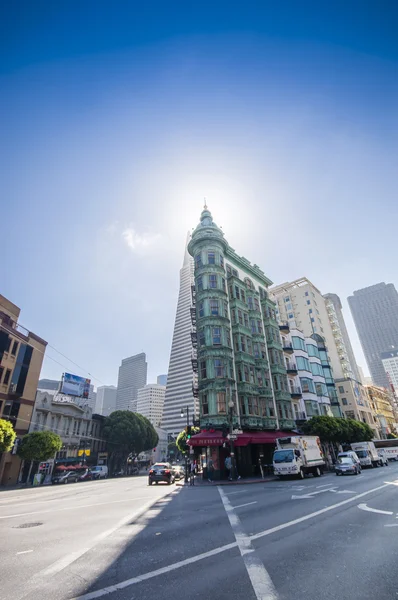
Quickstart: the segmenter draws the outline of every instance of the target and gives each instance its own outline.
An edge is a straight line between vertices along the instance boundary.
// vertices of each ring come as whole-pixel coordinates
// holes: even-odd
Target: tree
[[[349,444],[354,442],[369,441],[373,440],[374,434],[369,425],[352,419],[346,419],[337,417],[323,416],[317,416],[311,418],[308,422],[304,424],[302,428],[305,434],[319,436],[323,443],[329,442],[336,443],[345,443]]]
[[[10,451],[14,444],[16,436],[16,434],[10,422],[4,419],[0,419],[0,454],[4,452]]]
[[[107,441],[112,465],[120,467],[126,464],[129,455],[137,456],[142,452],[156,447],[158,440],[158,436],[154,428],[148,419],[141,415],[127,410],[121,410],[113,412],[105,421],[103,432],[103,436]]]
[[[187,434],[185,429],[181,431],[177,438],[176,443],[177,446],[181,453],[185,454],[189,451],[189,447],[187,443]],[[195,427],[191,427],[191,435],[194,435],[200,432],[200,428]]]
[[[31,461],[28,476],[28,481],[29,481],[34,460],[35,461],[42,462],[54,457],[54,456],[62,447],[62,441],[59,435],[49,431],[36,431],[28,434],[24,436],[18,448],[17,453],[23,460]]]

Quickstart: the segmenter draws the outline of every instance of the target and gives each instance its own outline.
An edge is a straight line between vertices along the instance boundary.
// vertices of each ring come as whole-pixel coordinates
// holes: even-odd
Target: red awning
[[[288,437],[292,435],[289,433],[278,431],[256,431],[254,432],[245,432],[238,434],[237,438],[234,442],[234,446],[241,447],[246,446],[251,443],[254,444],[265,444],[270,443],[275,444],[275,440],[280,437]],[[192,436],[187,445],[198,447],[221,446],[225,443],[229,443],[228,438],[223,437],[222,432],[218,431],[210,432],[203,431],[198,434]]]

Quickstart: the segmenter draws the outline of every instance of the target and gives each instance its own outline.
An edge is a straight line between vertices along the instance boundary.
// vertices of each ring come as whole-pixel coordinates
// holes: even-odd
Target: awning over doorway
[[[288,437],[293,434],[280,431],[258,431],[250,432],[246,431],[238,435],[237,439],[234,442],[234,446],[240,447],[249,445],[250,443],[255,444],[262,444],[275,443],[275,440],[280,437]],[[187,445],[194,447],[198,447],[221,446],[225,443],[229,443],[229,440],[223,436],[221,431],[217,431],[209,432],[203,431],[198,434],[192,436]]]

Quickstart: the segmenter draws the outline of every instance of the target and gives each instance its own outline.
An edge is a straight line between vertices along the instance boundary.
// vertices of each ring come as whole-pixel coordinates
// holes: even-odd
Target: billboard
[[[87,399],[89,396],[90,386],[91,380],[87,379],[68,373],[64,373],[60,393],[66,395],[75,396]]]

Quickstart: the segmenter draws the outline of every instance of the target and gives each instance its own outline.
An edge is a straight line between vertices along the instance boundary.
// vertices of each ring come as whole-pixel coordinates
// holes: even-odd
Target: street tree
[[[181,431],[177,438],[176,443],[177,447],[181,453],[185,454],[190,451],[189,450],[189,446],[187,443],[187,433],[185,429]],[[191,435],[194,435],[200,432],[200,428],[195,427],[191,427]]]
[[[326,443],[349,444],[354,442],[369,441],[373,439],[374,433],[368,424],[362,423],[353,419],[346,419],[337,417],[323,416],[317,416],[311,418],[308,422],[304,424],[302,428],[305,434],[310,435],[315,435],[320,437],[322,443]]]
[[[10,422],[4,419],[0,419],[0,454],[4,452],[10,451],[14,444],[16,436],[16,434]]]
[[[139,414],[126,410],[119,410],[112,413],[105,421],[103,431],[103,436],[107,442],[112,468],[124,466],[129,456],[137,457],[141,452],[152,449],[158,444],[158,436],[154,428],[147,418]]]
[[[27,480],[29,481],[33,465],[35,461],[42,462],[54,457],[57,452],[62,448],[62,441],[60,436],[50,431],[36,431],[28,434],[24,436],[18,448],[17,453],[24,461],[31,461]]]

